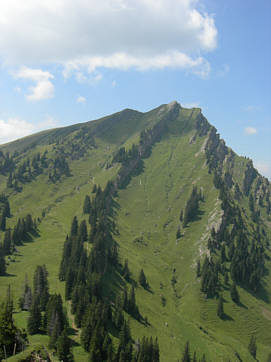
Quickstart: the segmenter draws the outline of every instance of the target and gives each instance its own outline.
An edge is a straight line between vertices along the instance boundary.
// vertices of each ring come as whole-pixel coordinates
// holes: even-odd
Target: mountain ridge
[[[181,354],[185,341],[190,340],[191,344],[200,354],[205,353],[208,360],[238,360],[236,353],[247,361],[251,360],[246,348],[249,336],[254,332],[259,336],[259,352],[263,359],[269,352],[270,340],[264,331],[271,327],[261,310],[270,311],[270,265],[270,247],[268,243],[270,236],[270,183],[255,170],[250,160],[240,157],[227,147],[199,109],[186,109],[174,102],[144,113],[128,110],[97,120],[95,124],[90,122],[57,134],[50,144],[37,144],[14,156],[10,166],[4,153],[4,163],[0,158],[0,191],[8,195],[13,213],[12,218],[7,220],[7,226],[13,228],[17,218],[30,212],[41,219],[39,226],[40,238],[18,247],[22,256],[16,256],[17,262],[8,264],[8,272],[16,275],[14,285],[18,288],[23,279],[20,271],[27,271],[30,277],[34,265],[42,260],[41,256],[33,256],[33,250],[41,249],[49,270],[49,282],[53,290],[63,290],[63,282],[56,281],[65,235],[69,233],[69,224],[74,214],[81,220],[85,218],[81,210],[85,195],[90,194],[94,184],[100,184],[103,190],[111,179],[117,190],[116,200],[118,207],[115,221],[120,233],[115,235],[122,263],[127,259],[134,281],[140,269],[144,268],[152,293],[139,286],[135,288],[141,314],[147,316],[151,326],[143,327],[134,319],[129,320],[134,336],[158,335],[162,361],[177,360]],[[248,310],[232,302],[229,292],[230,284],[224,283],[222,271],[218,272],[217,294],[223,293],[225,304],[225,315],[232,318],[219,319],[216,315],[216,296],[204,298],[208,291],[196,274],[196,266],[199,259],[203,265],[205,255],[211,255],[214,260],[220,260],[223,247],[226,251],[225,269],[236,276],[241,300]],[[236,267],[229,256],[232,243],[226,240],[233,240],[236,247],[243,237],[238,226],[241,222],[247,235],[246,248],[249,255],[254,247],[253,240],[259,239],[265,250],[265,271],[259,271],[262,287],[257,293],[249,289],[238,275]],[[179,216],[182,210],[184,215],[195,186],[199,196],[196,214],[184,226]],[[6,277],[2,284],[2,292],[8,281]],[[6,184],[11,173],[11,188]],[[251,322],[247,332],[246,317]],[[122,283],[129,285],[121,276]],[[6,163],[7,170],[2,170]],[[51,260],[57,261],[55,266]],[[27,265],[32,258],[31,265]]]

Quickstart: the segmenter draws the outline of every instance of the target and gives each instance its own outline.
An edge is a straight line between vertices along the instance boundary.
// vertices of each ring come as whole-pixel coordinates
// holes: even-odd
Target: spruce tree
[[[139,282],[141,286],[145,289],[149,288],[148,287],[148,285],[146,277],[144,272],[142,268],[140,271],[139,278]]]
[[[71,226],[71,228],[70,235],[72,236],[76,236],[78,232],[78,221],[76,216],[74,216]]]
[[[83,208],[83,213],[86,214],[90,214],[91,208],[91,203],[90,198],[87,194],[85,197]]]
[[[6,266],[5,257],[3,252],[1,248],[0,251],[0,276],[1,276],[5,275],[6,271]]]
[[[234,281],[230,289],[231,299],[237,304],[241,303],[240,302],[240,299],[239,294],[237,290],[236,284]]]
[[[11,237],[11,233],[10,229],[9,229],[5,231],[5,234],[3,243],[3,247],[5,255],[7,255],[11,254],[11,241],[12,243]]]
[[[219,317],[219,318],[223,319],[224,315],[224,308],[223,297],[221,294],[219,297],[217,309],[217,314]]]
[[[64,330],[60,336],[58,337],[56,345],[57,353],[57,355],[60,361],[66,362],[70,362],[73,361],[73,358],[71,350],[71,342],[69,338],[68,337],[66,329],[64,329]]]
[[[250,341],[248,347],[249,352],[254,358],[255,359],[256,359],[257,347],[256,342],[256,338],[253,334],[250,339]]]
[[[189,343],[187,340],[185,347],[182,358],[182,362],[191,362],[191,358],[190,351]]]
[[[34,302],[30,310],[30,314],[27,323],[27,329],[30,335],[32,335],[38,333],[41,326],[41,313],[38,301],[36,300],[34,300]]]
[[[0,217],[0,230],[5,231],[6,229],[6,217],[3,212],[2,215]]]
[[[79,240],[83,242],[87,241],[88,239],[87,225],[85,220],[82,220],[81,224],[80,222],[79,233]]]

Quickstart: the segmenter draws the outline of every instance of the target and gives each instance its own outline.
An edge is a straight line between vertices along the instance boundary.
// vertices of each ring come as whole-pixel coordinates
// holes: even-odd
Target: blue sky
[[[231,148],[239,154],[250,157],[260,172],[271,180],[271,0],[229,0],[225,1],[209,0],[81,0],[69,0],[0,0],[0,144],[44,129],[72,124],[98,118],[125,108],[131,108],[146,111],[175,99],[186,107],[198,106]]]

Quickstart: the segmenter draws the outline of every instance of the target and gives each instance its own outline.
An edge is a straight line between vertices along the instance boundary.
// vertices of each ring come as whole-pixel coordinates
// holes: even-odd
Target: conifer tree
[[[181,232],[180,227],[179,225],[176,233],[176,239],[179,239],[181,236]]]
[[[0,230],[5,231],[6,229],[6,217],[4,213],[2,213],[2,215],[0,217]]]
[[[30,310],[30,314],[27,323],[27,329],[29,333],[30,334],[32,335],[38,333],[41,326],[41,321],[42,321],[41,317],[41,313],[38,301],[36,300],[34,300],[33,304]]]
[[[239,294],[237,289],[236,284],[234,281],[230,289],[231,298],[234,302],[238,304],[240,303],[240,299]]]
[[[0,352],[0,360],[3,361],[8,357],[19,350],[19,347],[25,344],[27,339],[25,332],[20,330],[15,326],[13,318],[13,298],[12,298],[10,286],[9,286],[7,291],[7,295],[5,300],[0,306],[0,347],[1,345]]]
[[[11,237],[11,233],[10,229],[9,229],[5,231],[5,234],[3,244],[3,248],[5,255],[7,255],[11,254],[11,241],[12,243]]]
[[[144,272],[142,268],[140,271],[139,278],[139,282],[141,286],[145,289],[149,288],[148,287],[148,285],[146,277]]]
[[[87,225],[85,220],[82,220],[81,224],[80,222],[79,233],[79,240],[83,242],[87,241],[88,239]]]
[[[34,299],[36,299],[40,305],[41,311],[44,311],[49,298],[49,291],[48,278],[47,280],[48,273],[45,265],[41,266],[37,266],[34,275],[33,289]]]
[[[71,226],[71,230],[70,235],[73,236],[77,235],[78,231],[78,221],[76,216],[74,216]]]
[[[254,358],[255,359],[256,359],[257,347],[256,342],[256,338],[253,334],[250,339],[250,341],[248,347],[249,352]]]
[[[224,315],[224,308],[223,297],[221,294],[219,297],[217,309],[217,314],[219,317],[219,318],[223,319]]]
[[[71,350],[71,342],[69,338],[68,337],[66,329],[64,329],[64,330],[58,338],[56,343],[57,355],[60,361],[66,362],[70,362],[73,361],[73,358]]]
[[[4,253],[3,252],[1,247],[0,250],[0,276],[1,276],[5,275],[6,271],[6,265]]]
[[[182,362],[191,362],[191,358],[190,351],[189,343],[187,340],[185,347],[182,358]]]
[[[90,214],[91,208],[91,203],[90,198],[87,194],[85,197],[83,208],[83,213],[86,214]]]

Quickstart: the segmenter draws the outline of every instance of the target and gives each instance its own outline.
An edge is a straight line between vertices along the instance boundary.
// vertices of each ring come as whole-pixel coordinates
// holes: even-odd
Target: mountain
[[[160,361],[181,361],[187,340],[192,354],[196,351],[198,359],[205,355],[206,361],[254,361],[247,345],[256,337],[258,361],[267,361],[271,351],[271,254],[270,247],[271,225],[271,183],[255,169],[251,160],[239,156],[225,144],[213,126],[209,124],[199,108],[186,109],[175,101],[145,113],[127,109],[98,120],[43,132],[0,146],[0,239],[2,243],[0,263],[5,255],[6,269],[0,277],[0,298],[4,300],[7,288],[11,286],[16,308],[25,286],[25,274],[31,287],[34,273],[37,281],[37,266],[45,265],[48,272],[49,292],[61,294],[70,326],[69,335],[74,344],[72,350],[76,361],[88,361],[90,352],[93,360],[102,360],[102,346],[93,347],[93,336],[85,325],[93,326],[93,316],[110,306],[111,324],[97,330],[119,355],[117,360],[128,359],[129,351],[118,349],[119,341],[142,353],[158,337]],[[29,336],[30,344],[25,354],[43,344],[48,349],[49,337],[43,333],[35,333]],[[30,311],[17,309],[13,316],[18,328],[27,327]],[[96,320],[95,329],[100,328],[101,318]],[[10,228],[10,246],[6,239]],[[23,354],[18,354],[9,360],[15,360]],[[130,326],[131,338],[127,331]],[[40,267],[39,274],[45,270]]]

